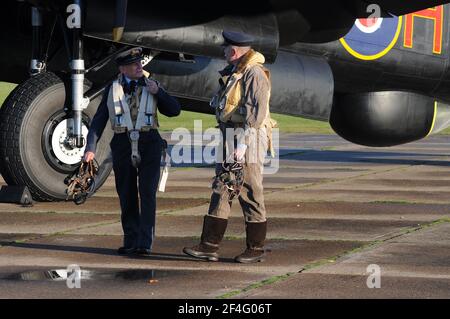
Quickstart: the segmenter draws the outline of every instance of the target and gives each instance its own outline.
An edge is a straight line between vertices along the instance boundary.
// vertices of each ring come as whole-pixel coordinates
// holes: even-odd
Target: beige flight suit
[[[247,146],[243,168],[244,174],[244,184],[238,199],[242,209],[246,222],[256,222],[258,223],[266,221],[266,211],[264,203],[263,186],[263,166],[268,147],[268,141],[266,129],[263,124],[267,117],[268,107],[270,96],[270,83],[262,67],[258,65],[254,65],[246,70],[243,74],[242,81],[243,89],[241,101],[237,111],[244,119],[243,123],[219,122],[219,126],[223,138],[222,143],[224,153],[231,148],[229,144],[226,140],[226,128],[239,128],[245,132],[245,137],[241,135],[237,139],[241,144],[244,139]],[[232,203],[229,199],[229,194],[227,188],[221,188],[221,191],[216,191],[211,195],[211,199],[208,214],[212,216],[224,219],[228,219]],[[222,162],[216,163],[216,175],[219,174],[222,168]],[[212,187],[217,190],[218,179],[214,179]],[[262,55],[252,50],[250,53]]]

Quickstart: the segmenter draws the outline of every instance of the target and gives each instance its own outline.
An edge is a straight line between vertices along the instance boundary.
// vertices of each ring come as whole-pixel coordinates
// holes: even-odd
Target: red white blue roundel
[[[372,60],[380,58],[389,52],[396,43],[400,33],[402,22],[402,17],[392,17],[390,18],[378,18],[360,19],[356,20],[354,26],[346,36],[340,40],[340,41],[347,51],[354,56],[360,59],[367,60]]]

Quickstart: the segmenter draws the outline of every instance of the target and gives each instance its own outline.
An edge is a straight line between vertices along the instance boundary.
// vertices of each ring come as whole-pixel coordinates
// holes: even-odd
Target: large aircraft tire
[[[32,77],[15,88],[5,101],[0,111],[0,164],[2,176],[8,185],[23,185],[28,187],[35,201],[57,201],[66,199],[64,179],[67,175],[75,170],[85,149],[69,149],[63,143],[66,132],[66,121],[67,115],[64,111],[64,105],[66,94],[64,85],[61,79],[53,73],[47,72]],[[113,131],[107,126],[98,144],[96,155],[100,168],[95,185],[96,190],[104,183],[112,168],[109,144]],[[101,96],[92,101],[83,113],[83,133],[85,134],[100,102]]]

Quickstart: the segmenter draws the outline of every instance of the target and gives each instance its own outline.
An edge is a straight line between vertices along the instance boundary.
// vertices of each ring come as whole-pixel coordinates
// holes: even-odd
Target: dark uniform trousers
[[[137,170],[131,163],[131,144],[127,133],[123,133],[115,134],[110,144],[112,152],[116,189],[119,196],[121,209],[122,213],[121,218],[124,235],[124,247],[134,247],[151,249],[155,233],[156,207],[156,193],[160,176],[160,164],[162,149],[162,139],[157,130],[152,130],[149,132],[141,132],[138,146],[141,158],[141,162]]]

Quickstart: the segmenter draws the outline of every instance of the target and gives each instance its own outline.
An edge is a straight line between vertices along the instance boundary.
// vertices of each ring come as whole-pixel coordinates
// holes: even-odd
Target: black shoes
[[[151,249],[141,248],[139,248],[135,250],[135,254],[141,256],[150,256],[151,254]]]
[[[118,252],[119,255],[133,255],[146,256],[150,256],[151,254],[151,250],[149,249],[143,248],[125,247],[120,247],[117,252]]]
[[[119,255],[129,255],[135,253],[136,249],[133,247],[120,247],[117,252],[118,252]]]

